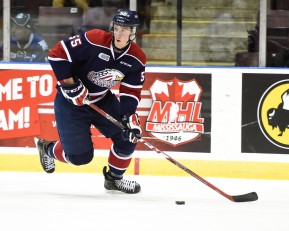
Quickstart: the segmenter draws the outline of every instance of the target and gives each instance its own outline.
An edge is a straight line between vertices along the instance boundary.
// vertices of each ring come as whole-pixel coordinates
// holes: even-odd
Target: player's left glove
[[[125,128],[124,130],[123,128],[123,138],[124,140],[128,140],[133,143],[137,143],[140,138],[141,140],[141,135],[142,131],[140,125],[140,121],[138,115],[135,113],[131,115],[122,115],[121,118],[121,122]]]
[[[73,84],[71,85],[60,85],[60,88],[62,93],[67,100],[71,103],[78,106],[82,106],[85,105],[85,101],[87,100],[88,96],[88,91],[87,89],[79,79]]]

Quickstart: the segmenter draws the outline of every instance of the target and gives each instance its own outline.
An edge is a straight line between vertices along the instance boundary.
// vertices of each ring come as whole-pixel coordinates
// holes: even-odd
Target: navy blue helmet
[[[131,28],[131,32],[129,40],[132,41],[136,38],[136,31],[137,27],[139,24],[139,19],[136,11],[134,11],[126,9],[119,9],[116,14],[115,16],[114,16],[109,28],[110,31],[113,32],[113,29],[114,25],[122,26]]]
[[[114,24],[122,26],[135,27],[139,25],[139,19],[136,11],[134,11],[126,9],[119,9],[116,14],[113,18],[113,20],[112,20]]]

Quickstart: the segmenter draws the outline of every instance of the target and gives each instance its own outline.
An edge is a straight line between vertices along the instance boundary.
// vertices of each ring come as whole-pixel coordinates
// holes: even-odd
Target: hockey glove
[[[140,121],[138,115],[135,113],[131,115],[122,115],[121,118],[121,122],[125,128],[123,130],[123,138],[124,140],[128,140],[133,143],[137,143],[140,138],[141,140],[141,135],[142,131],[140,125]]]
[[[60,88],[62,93],[67,100],[71,103],[78,106],[82,106],[85,104],[85,100],[87,100],[88,96],[88,91],[87,89],[79,79],[73,84],[71,85],[60,85]]]

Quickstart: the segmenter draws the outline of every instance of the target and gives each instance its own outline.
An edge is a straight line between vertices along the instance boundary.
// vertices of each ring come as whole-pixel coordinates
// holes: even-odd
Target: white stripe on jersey
[[[72,60],[67,48],[65,45],[63,40],[62,39],[61,44],[68,58],[68,61],[71,62],[72,62]]]
[[[130,94],[122,93],[120,93],[120,97],[123,96],[131,97],[137,100],[138,104],[139,103],[139,99],[135,96]]]
[[[124,82],[121,82],[121,85],[131,88],[140,88],[141,90],[142,86],[143,85],[131,85]]]
[[[48,55],[48,60],[57,61],[68,61],[65,59],[61,58],[57,58],[49,57]]]
[[[107,92],[109,89],[107,89],[105,90],[100,92],[94,93],[89,93],[90,96],[98,96],[103,94]]]

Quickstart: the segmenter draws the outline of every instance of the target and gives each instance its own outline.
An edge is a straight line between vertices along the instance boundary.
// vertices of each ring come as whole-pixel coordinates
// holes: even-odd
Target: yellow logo
[[[262,96],[259,102],[258,109],[258,122],[261,130],[265,137],[272,143],[280,148],[289,149],[289,80],[282,80],[270,86],[265,92]]]

